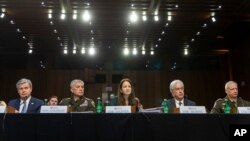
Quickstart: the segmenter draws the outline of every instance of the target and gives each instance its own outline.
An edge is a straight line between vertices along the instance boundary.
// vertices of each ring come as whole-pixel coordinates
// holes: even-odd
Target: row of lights
[[[82,17],[83,21],[88,22],[91,20],[91,16],[88,10],[86,10],[82,13]],[[60,18],[61,20],[65,20],[67,18],[66,15],[66,11],[63,9],[61,13]],[[77,20],[78,16],[77,12],[78,14],[77,10],[74,10],[73,13],[72,18],[73,20]],[[52,13],[53,13],[51,9],[48,11],[48,19],[52,19],[53,17]]]
[[[6,17],[6,13],[7,13],[5,9],[3,8],[2,8],[0,16],[1,19],[4,19]],[[29,42],[28,44],[29,50],[28,48],[28,53],[31,54],[33,53],[33,43]],[[10,20],[9,22],[11,25],[15,25],[16,24],[14,20]],[[17,27],[16,32],[21,33],[22,33],[22,31],[19,27],[18,29]],[[27,37],[24,35],[22,35],[22,39],[25,40],[27,40]]]
[[[188,50],[190,46],[188,43],[187,45],[185,45],[184,50],[184,54],[186,57],[189,53]],[[215,14],[216,13],[212,12],[210,18],[211,22],[214,23],[216,22],[216,19]],[[200,36],[201,32],[201,30],[200,30],[196,32],[195,35],[196,36]],[[206,23],[205,23],[200,27],[205,28],[207,28],[208,24]],[[195,37],[191,38],[190,42],[192,43],[195,42],[195,38],[193,38]],[[222,7],[220,4],[217,9],[220,10]]]
[[[129,17],[130,22],[133,23],[137,22],[138,20],[138,15],[136,11],[132,11]],[[82,15],[84,21],[88,22],[89,20],[90,22],[91,16],[88,10],[85,10]],[[66,11],[63,9],[61,13],[60,19],[62,20],[66,19]],[[75,20],[76,20],[78,16],[77,12],[79,11],[75,10],[74,9],[72,19]],[[155,21],[159,21],[158,11],[155,11],[154,14],[154,19]],[[147,15],[145,11],[143,12],[142,13],[142,19],[143,21],[147,21],[147,16],[145,15]],[[168,16],[167,20],[170,21],[172,20],[172,16],[171,12],[168,12]],[[52,10],[49,10],[48,13],[48,18],[51,19],[52,19],[52,12],[53,14]],[[67,50],[67,46],[64,50],[64,52],[66,55],[68,51]],[[150,51],[152,52],[149,54],[153,55],[154,53],[154,51]],[[136,51],[133,51],[133,54],[136,54]],[[132,3],[131,7],[135,6]],[[178,5],[176,5],[175,8],[178,8]],[[161,41],[161,38],[159,38],[158,41]],[[142,53],[143,55],[145,51],[142,51]],[[127,35],[129,31],[126,31]],[[54,32],[55,33],[58,33],[56,32],[55,31],[54,29]],[[164,30],[163,33],[161,34],[164,34]],[[73,52],[75,52],[74,50],[76,49],[74,49]],[[59,39],[61,38],[59,37],[58,37]],[[157,44],[156,47],[158,46]],[[44,3],[43,4],[44,6]],[[53,22],[52,23],[53,25]]]
[[[139,14],[135,11],[132,11],[129,16],[129,18],[128,18],[131,23],[135,23],[138,22],[139,18]],[[84,10],[83,14],[82,12],[82,17],[83,21],[87,22],[91,21],[92,17],[89,11],[88,10]],[[67,18],[66,15],[67,15],[65,10],[63,9],[61,13],[60,18],[61,20],[65,20]],[[144,12],[143,10],[141,18],[143,22],[144,21],[147,21],[148,18],[145,10]],[[73,20],[77,20],[78,16],[78,12],[79,11],[75,10],[73,12],[72,18]],[[154,12],[156,13],[152,16],[154,16],[154,20],[155,22],[159,21],[159,17],[158,12]],[[52,19],[53,17],[53,13],[51,9],[48,12],[48,19]],[[167,20],[170,21],[172,20],[172,13],[170,12],[168,12]]]
[[[91,56],[95,55],[96,53],[97,48],[91,47],[89,48],[81,48],[81,54],[86,54],[86,53]],[[132,50],[128,48],[124,48],[123,51],[123,55],[127,56],[132,54],[133,55],[138,55],[138,51],[137,48],[133,48]],[[74,48],[73,47],[72,54],[77,54],[77,50],[78,49]],[[65,48],[63,51],[63,54],[68,54],[69,52],[67,51],[69,50]],[[144,49],[142,49],[141,52],[142,55],[146,55],[146,50]],[[152,55],[154,55],[154,50],[149,50],[149,54]]]

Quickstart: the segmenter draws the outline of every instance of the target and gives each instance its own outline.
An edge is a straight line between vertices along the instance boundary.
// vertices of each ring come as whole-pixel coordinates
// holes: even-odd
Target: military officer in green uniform
[[[228,101],[231,108],[231,109],[235,109],[230,111],[232,112],[230,113],[237,113],[237,107],[246,107],[250,106],[250,102],[242,99],[243,98],[238,97],[238,86],[236,82],[232,81],[228,81],[225,85],[225,91],[227,95],[225,98],[221,98],[216,100],[214,105],[210,113],[224,113],[224,107],[225,101]]]
[[[84,82],[82,80],[76,79],[74,80],[72,80],[70,84],[70,90],[72,94],[72,95],[70,98],[66,98],[62,99],[59,105],[66,105],[70,107],[71,110],[72,108],[72,112],[76,112],[93,111],[94,113],[95,109],[95,104],[93,100],[85,97],[84,94]]]

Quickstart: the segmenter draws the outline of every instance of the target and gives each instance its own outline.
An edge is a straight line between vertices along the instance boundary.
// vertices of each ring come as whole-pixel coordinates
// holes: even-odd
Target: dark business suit
[[[196,106],[196,103],[195,102],[190,100],[186,98],[184,98],[184,106]],[[168,100],[168,104],[170,109],[175,108],[176,108],[176,106],[175,99],[173,98]]]
[[[39,113],[40,111],[41,105],[45,104],[44,103],[42,100],[32,97],[30,98],[32,99],[30,99],[27,111],[27,113]],[[8,106],[10,106],[14,108],[19,111],[20,103],[20,99],[13,99],[15,100],[11,100],[8,104]]]

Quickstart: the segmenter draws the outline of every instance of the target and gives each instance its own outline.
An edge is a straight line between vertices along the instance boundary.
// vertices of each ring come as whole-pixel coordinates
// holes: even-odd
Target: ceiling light
[[[74,48],[73,53],[74,54],[76,54],[76,50]]]
[[[68,50],[65,49],[64,52],[64,54],[68,54]]]
[[[73,20],[75,20],[77,19],[77,14],[73,14],[73,18],[72,16]]]
[[[186,47],[184,50],[184,55],[188,55],[188,49]]]
[[[212,22],[216,22],[216,18],[214,17],[211,18]]]
[[[14,24],[16,23],[12,20],[10,20],[10,24]]]
[[[123,53],[123,54],[127,56],[128,54],[129,56],[129,49],[128,48],[124,48]]]
[[[66,17],[65,13],[62,13],[60,17],[61,20],[64,20]]]
[[[134,47],[132,52],[134,56],[135,55],[137,54],[137,49],[135,48]]]
[[[29,49],[29,54],[32,54],[33,50],[31,49]]]
[[[162,31],[161,34],[164,35],[165,33],[165,31]]]
[[[146,51],[144,50],[142,50],[142,55],[145,55],[146,53]]]
[[[147,21],[147,16],[145,15],[143,15],[142,18],[143,21]]]
[[[159,21],[159,18],[156,14],[154,17],[154,21]]]
[[[21,33],[20,32],[22,31],[18,28],[17,27],[17,32]]]
[[[49,20],[50,19],[52,19],[52,14],[50,12],[48,15]]]
[[[90,17],[91,18],[89,13],[88,10],[85,10],[82,17],[84,18],[82,19],[86,22],[90,21]]]
[[[150,55],[154,55],[154,51],[152,49],[150,52]]]
[[[171,21],[172,20],[172,16],[170,15],[168,15],[168,21]]]
[[[131,15],[129,17],[130,21],[133,23],[137,22],[138,18],[138,16],[136,12],[134,11],[132,11]]]
[[[3,18],[5,17],[5,13],[1,13],[1,16],[0,17]]]
[[[82,54],[85,54],[86,53],[85,48],[82,48],[81,51]]]
[[[89,53],[88,51],[89,55],[94,55],[96,53],[94,48],[92,47],[90,48],[89,49]]]
[[[207,27],[207,25],[205,22],[202,27],[205,27],[203,28]]]

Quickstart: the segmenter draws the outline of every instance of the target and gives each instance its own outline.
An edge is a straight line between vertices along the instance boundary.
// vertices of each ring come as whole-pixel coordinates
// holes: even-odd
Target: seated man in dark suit
[[[17,113],[39,113],[40,111],[40,107],[45,103],[42,100],[35,98],[31,96],[32,88],[32,83],[29,79],[23,78],[19,80],[16,85],[17,91],[20,97],[20,98],[12,100],[8,103],[8,106],[15,108]]]
[[[170,83],[170,91],[173,97],[173,98],[168,100],[169,108],[171,109],[176,108],[180,108],[182,106],[196,106],[196,103],[186,98],[185,99],[184,87],[184,83],[180,80],[175,80]]]

